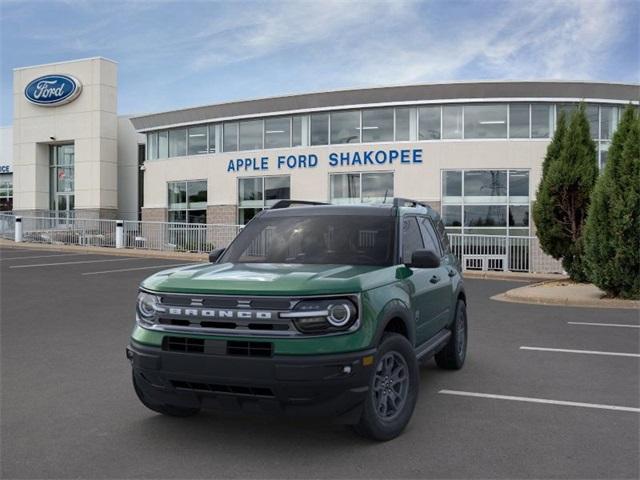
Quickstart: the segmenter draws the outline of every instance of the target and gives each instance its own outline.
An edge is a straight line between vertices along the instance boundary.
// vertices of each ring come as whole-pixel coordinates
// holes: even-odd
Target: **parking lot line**
[[[576,325],[597,326],[616,327],[627,328],[640,328],[640,325],[626,324],[615,324],[605,323],[583,322],[574,322],[568,321],[570,322],[566,322],[570,325]]]
[[[8,267],[12,269],[23,268],[30,268],[51,266],[68,265],[80,264],[95,263],[112,262],[127,261],[136,260],[139,258],[131,257],[126,258],[110,259],[93,260],[89,260],[66,262],[50,263],[27,265],[19,265]]]
[[[540,347],[534,347],[520,346],[520,350],[543,351],[551,352],[568,353],[586,354],[597,355],[616,356],[629,357],[640,357],[640,354],[635,353],[615,352],[593,351],[589,350],[567,349],[552,348]]]
[[[44,258],[53,257],[74,256],[78,256],[87,255],[87,253],[70,253],[66,254],[62,254],[40,255],[30,256],[10,257],[6,257],[0,258],[0,261],[13,260],[29,259]]]
[[[89,272],[82,273],[82,275],[92,275],[112,273],[127,272],[131,271],[151,269],[164,268],[170,268],[174,267],[191,265],[195,265],[197,263],[185,263],[183,264],[176,264],[160,265],[140,267],[123,269],[109,270],[105,271]]]
[[[577,402],[528,397],[501,395],[462,391],[452,390],[441,390],[437,393],[443,394],[463,396],[494,399],[535,403],[557,405],[608,410],[631,412],[640,414],[640,408],[612,405],[597,404],[591,403]]]

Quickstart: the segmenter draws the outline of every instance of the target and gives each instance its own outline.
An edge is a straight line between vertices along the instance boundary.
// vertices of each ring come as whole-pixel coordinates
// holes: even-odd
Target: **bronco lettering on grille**
[[[188,308],[170,307],[168,309],[158,308],[160,312],[164,311],[171,315],[211,318],[217,318],[221,319],[225,318],[230,319],[253,319],[268,320],[274,318],[274,312],[267,311],[233,310],[209,309]]]

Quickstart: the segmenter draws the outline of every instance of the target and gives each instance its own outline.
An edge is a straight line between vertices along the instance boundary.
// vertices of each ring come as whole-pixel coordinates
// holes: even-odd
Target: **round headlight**
[[[341,327],[347,324],[351,320],[353,315],[352,310],[348,304],[344,303],[340,303],[338,304],[330,305],[328,309],[328,314],[327,319],[331,325],[337,327]]]
[[[157,296],[152,295],[145,292],[140,292],[137,300],[138,312],[140,316],[146,319],[152,318],[156,313]]]

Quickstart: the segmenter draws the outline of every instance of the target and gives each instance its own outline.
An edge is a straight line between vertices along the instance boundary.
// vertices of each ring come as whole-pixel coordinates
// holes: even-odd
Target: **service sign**
[[[81,93],[82,87],[81,83],[75,77],[59,74],[61,75],[48,75],[37,78],[31,81],[26,87],[24,93],[27,100],[34,104],[42,106],[59,106],[71,102]]]

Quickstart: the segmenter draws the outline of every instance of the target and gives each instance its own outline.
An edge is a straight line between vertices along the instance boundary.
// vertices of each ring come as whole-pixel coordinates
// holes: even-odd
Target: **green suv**
[[[419,390],[419,361],[433,356],[442,369],[460,369],[465,361],[467,338],[466,298],[458,261],[452,254],[440,215],[428,206],[403,198],[392,202],[378,205],[328,205],[284,200],[253,218],[227,249],[212,251],[209,263],[171,269],[143,280],[137,300],[136,323],[126,354],[133,367],[133,384],[140,401],[151,410],[173,416],[190,416],[205,408],[297,415],[330,416],[355,427],[356,432],[378,440],[388,440],[400,434],[412,416]]]

